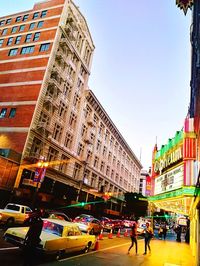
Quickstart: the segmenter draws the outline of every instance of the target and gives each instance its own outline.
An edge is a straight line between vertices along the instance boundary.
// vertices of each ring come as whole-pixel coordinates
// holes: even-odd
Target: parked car
[[[53,211],[48,211],[46,212],[46,216],[45,218],[53,219],[57,219],[64,220],[70,222],[72,222],[72,219],[65,214],[65,213],[57,211],[55,211],[51,210]]]
[[[76,222],[83,218],[95,218],[91,215],[86,214],[82,214],[76,217],[75,218],[73,221]]]
[[[112,220],[105,222],[103,226],[104,230],[106,231],[110,231],[112,228],[113,232],[117,232],[118,230],[123,228],[122,221],[120,220]]]
[[[52,253],[56,253],[60,255],[68,252],[81,251],[87,252],[94,244],[96,240],[95,236],[82,233],[76,224],[69,222],[61,220],[51,219],[43,219],[44,222],[42,232],[40,236],[41,241],[38,246],[38,250],[43,251],[48,254]],[[4,237],[5,241],[9,242],[22,248],[24,241],[25,237],[29,228],[30,227],[16,227],[14,228],[10,228],[5,232]]]
[[[134,221],[127,220],[123,220],[122,222],[122,226],[128,228],[132,227],[134,223]]]
[[[14,225],[15,223],[18,224],[23,224],[26,219],[28,219],[32,212],[31,208],[30,208],[27,206],[17,204],[13,203],[8,203],[4,209],[0,209],[0,224],[5,224],[8,226]]]
[[[91,234],[100,234],[100,233],[103,228],[103,226],[102,226],[100,221],[97,219],[93,217],[89,217],[85,216],[85,217],[78,218],[77,216],[74,221],[77,224],[81,231],[90,233]]]

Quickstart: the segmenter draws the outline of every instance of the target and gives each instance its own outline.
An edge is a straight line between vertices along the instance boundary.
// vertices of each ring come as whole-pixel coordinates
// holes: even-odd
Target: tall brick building
[[[49,163],[44,180],[39,190],[39,197],[42,202],[49,202],[57,200],[58,204],[65,202],[70,202],[79,190],[77,200],[90,201],[99,196],[99,191],[111,191],[115,199],[109,208],[119,214],[120,209],[118,201],[125,191],[137,191],[139,187],[139,176],[141,167],[140,163],[98,101],[92,92],[88,88],[88,79],[90,72],[94,46],[86,21],[76,5],[70,0],[47,0],[35,4],[32,10],[25,11],[0,18],[0,154],[0,191],[12,191],[14,196],[20,199],[30,201],[36,185],[35,178],[35,173],[38,167],[36,162],[45,161]]]

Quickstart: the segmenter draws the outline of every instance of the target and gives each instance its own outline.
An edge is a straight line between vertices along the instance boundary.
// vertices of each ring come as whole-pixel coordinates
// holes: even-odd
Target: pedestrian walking
[[[160,241],[162,239],[163,231],[163,229],[161,225],[159,227],[158,234]]]
[[[147,227],[143,230],[145,245],[145,252],[142,254],[145,255],[147,254],[147,247],[150,253],[151,252],[150,243],[151,240],[153,236],[153,229],[151,228],[149,223],[147,221],[146,226]]]
[[[136,223],[134,223],[131,229],[131,235],[130,233],[131,241],[131,245],[128,250],[128,254],[130,254],[130,251],[131,249],[134,245],[135,243],[135,248],[136,254],[137,256],[137,246],[138,248],[137,243],[137,234],[138,236],[137,231],[137,227]]]
[[[176,241],[179,242],[181,242],[181,238],[182,228],[179,224],[175,229],[175,231],[177,235]]]
[[[166,239],[167,231],[168,231],[166,223],[165,223],[162,228],[163,230],[163,235],[164,241]]]
[[[42,229],[43,225],[43,221],[41,218],[41,213],[38,211],[37,211],[33,213],[29,220],[30,226],[25,238],[23,252],[24,250],[24,266],[30,266],[34,265],[36,254],[36,249],[41,240],[40,241],[40,236]]]

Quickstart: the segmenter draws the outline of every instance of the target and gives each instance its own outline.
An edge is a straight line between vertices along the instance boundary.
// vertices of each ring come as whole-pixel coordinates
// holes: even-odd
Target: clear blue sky
[[[159,147],[167,142],[168,138],[174,137],[176,131],[181,129],[188,109],[190,96],[190,82],[191,56],[190,35],[191,11],[185,16],[175,5],[176,0],[148,0],[75,0],[81,11],[85,16],[96,47],[93,62],[89,85],[135,154],[139,159],[141,150],[141,161],[145,169],[151,166],[151,157],[156,138]],[[7,0],[1,2],[0,16],[5,15],[32,8],[35,0]]]

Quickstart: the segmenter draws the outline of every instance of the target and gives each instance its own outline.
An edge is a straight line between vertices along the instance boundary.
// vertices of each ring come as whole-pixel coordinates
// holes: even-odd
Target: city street
[[[116,235],[113,235],[113,239],[108,239],[107,235],[104,231],[103,240],[99,240],[99,250],[95,251],[91,251],[85,254],[81,253],[71,254],[65,256],[57,262],[53,257],[48,256],[44,257],[37,257],[37,265],[42,265],[46,266],[51,265],[58,265],[62,266],[66,265],[70,266],[85,266],[92,265],[99,266],[108,265],[112,266],[133,265],[148,265],[146,266],[172,265],[191,266],[195,265],[192,257],[190,247],[182,241],[182,243],[177,243],[175,240],[175,235],[172,233],[168,234],[167,241],[159,240],[156,232],[155,237],[151,242],[152,254],[143,255],[144,249],[144,240],[139,238],[138,243],[138,254],[136,257],[134,248],[131,250],[130,255],[127,255],[127,250],[130,244],[130,237],[124,237],[122,233],[120,238],[117,238]],[[4,242],[1,236],[0,246],[1,244],[0,253],[0,265],[4,265],[17,266],[22,265],[23,261],[23,257],[21,251],[17,248],[11,245]]]

